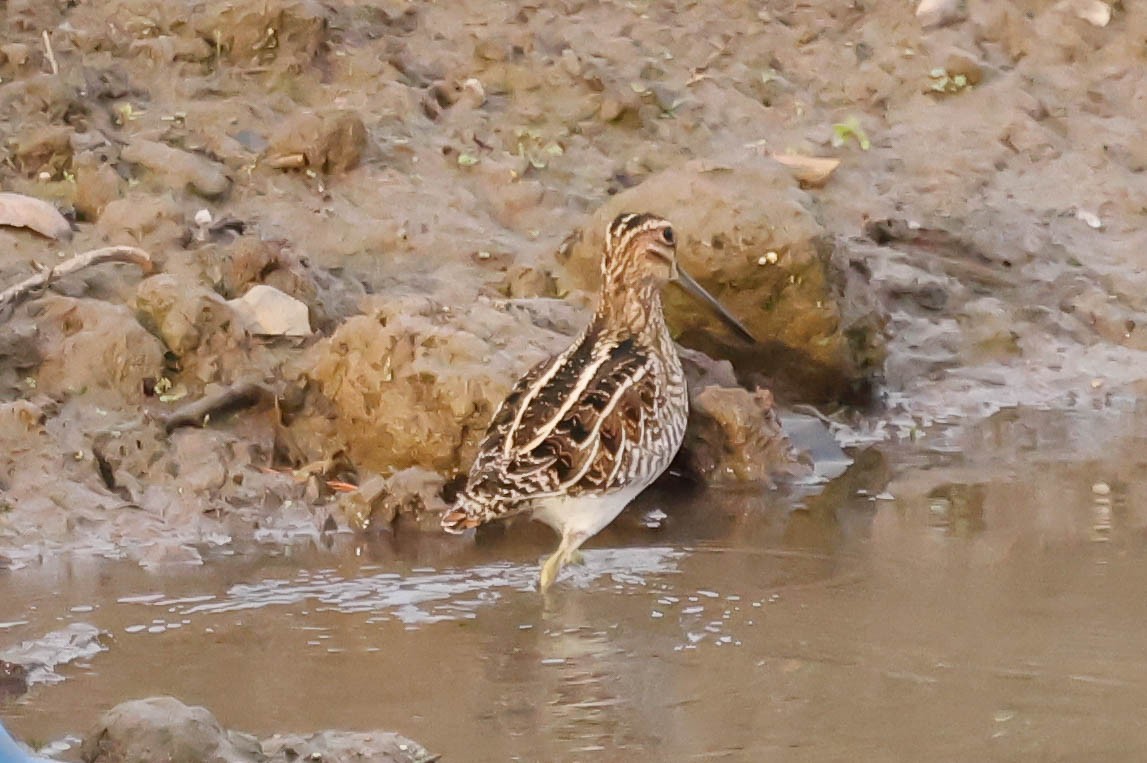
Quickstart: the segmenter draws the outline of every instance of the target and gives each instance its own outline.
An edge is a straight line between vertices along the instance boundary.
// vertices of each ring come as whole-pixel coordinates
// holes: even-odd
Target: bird
[[[684,438],[689,406],[684,370],[664,316],[661,292],[668,282],[676,282],[708,304],[743,340],[756,341],[747,329],[678,265],[677,235],[669,221],[651,213],[623,213],[611,221],[606,230],[601,263],[601,280],[593,317],[566,350],[532,367],[518,380],[494,414],[462,489],[440,519],[443,530],[456,535],[486,523],[524,513],[554,529],[561,538],[558,548],[542,565],[538,589],[546,593],[566,564],[581,561],[580,546],[614,520],[629,503],[668,468]]]

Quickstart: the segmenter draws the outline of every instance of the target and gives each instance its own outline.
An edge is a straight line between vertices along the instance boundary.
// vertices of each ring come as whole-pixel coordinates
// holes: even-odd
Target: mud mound
[[[316,344],[304,365],[310,398],[305,413],[292,422],[291,431],[305,461],[325,460],[342,451],[358,469],[379,474],[421,465],[450,475],[466,467],[495,409],[523,370],[564,347],[568,338],[533,325],[521,312],[502,309],[487,301],[474,304],[463,314],[432,299],[417,297],[375,299],[370,314],[349,319],[328,339]]]
[[[666,294],[667,316],[671,326],[686,344],[737,360],[743,371],[765,371],[784,385],[796,400],[825,401],[860,395],[881,371],[884,352],[879,312],[849,315],[844,302],[858,297],[844,293],[850,283],[833,256],[833,241],[816,219],[812,200],[787,168],[769,159],[735,162],[699,161],[656,174],[636,187],[618,194],[596,211],[582,231],[558,252],[566,270],[560,272],[560,283],[569,288],[596,289],[605,227],[617,214],[627,211],[650,211],[670,219],[680,233],[679,254],[684,269],[693,274],[763,342],[753,347],[724,336],[710,310],[675,289]]]

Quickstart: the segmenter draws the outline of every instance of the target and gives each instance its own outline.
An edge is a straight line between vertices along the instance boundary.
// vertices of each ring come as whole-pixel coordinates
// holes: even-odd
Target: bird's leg
[[[564,540],[565,554],[563,564],[583,565],[585,561],[583,553],[580,551],[580,547],[590,536],[584,533],[576,533]]]
[[[580,564],[584,562],[584,558],[579,548],[589,537],[581,532],[576,534],[564,534],[557,550],[547,559],[542,568],[539,583],[539,590],[545,593],[556,580],[563,566],[567,564]]]
[[[546,593],[557,577],[563,564],[564,548],[564,538],[562,545],[550,556],[542,566],[539,583],[539,592]]]

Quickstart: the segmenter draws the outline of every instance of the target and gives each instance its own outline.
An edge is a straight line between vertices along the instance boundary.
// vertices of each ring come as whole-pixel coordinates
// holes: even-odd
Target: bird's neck
[[[639,283],[617,284],[607,277],[603,282],[599,295],[593,323],[609,331],[627,334],[654,343],[669,337],[664,318],[660,284],[651,280]]]

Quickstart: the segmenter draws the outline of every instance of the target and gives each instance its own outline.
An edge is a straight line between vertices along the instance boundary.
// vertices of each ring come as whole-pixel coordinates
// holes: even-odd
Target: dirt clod
[[[222,165],[205,157],[152,140],[136,139],[127,145],[120,154],[123,160],[139,164],[160,177],[164,185],[177,189],[188,187],[204,197],[215,197],[226,193],[231,184]]]
[[[263,159],[269,165],[278,169],[308,169],[329,174],[341,174],[359,165],[367,142],[367,133],[361,118],[357,114],[347,111],[321,112],[305,111],[294,114],[278,127],[271,137]]]

